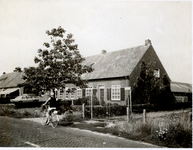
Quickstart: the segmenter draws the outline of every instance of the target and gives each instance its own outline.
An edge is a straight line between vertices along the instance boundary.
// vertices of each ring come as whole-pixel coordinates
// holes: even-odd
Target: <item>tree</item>
[[[132,99],[134,104],[146,104],[155,103],[155,101],[156,97],[159,92],[159,91],[161,84],[160,79],[155,77],[154,74],[154,70],[152,68],[148,67],[147,66],[145,62],[142,62],[140,68],[140,75],[141,76],[137,77],[137,81],[134,85],[132,89]]]
[[[158,107],[158,109],[165,109],[171,107],[174,101],[174,97],[171,91],[170,86],[170,81],[167,75],[165,73],[161,79],[156,77],[155,77],[153,68],[149,67],[148,67],[153,65],[149,64],[147,67],[146,62],[142,62],[140,67],[141,67],[140,71],[140,75],[137,79],[137,81],[134,85],[132,89],[132,96],[133,104],[155,104],[156,107]]]
[[[175,100],[175,98],[171,91],[170,82],[166,74],[164,74],[162,80],[162,84],[160,88],[160,91],[156,98],[156,102],[155,102],[158,108],[161,109],[169,109],[173,108],[171,107]]]
[[[14,73],[15,72],[22,72],[22,69],[19,67],[15,67]]]
[[[85,60],[81,55],[78,49],[78,45],[73,43],[76,41],[73,39],[73,35],[70,33],[65,36],[64,38],[66,31],[61,27],[56,28],[58,29],[54,28],[51,30],[46,31],[46,34],[50,37],[51,41],[50,42],[46,42],[43,44],[45,48],[46,49],[38,49],[38,56],[34,57],[34,61],[37,65],[37,67],[33,67],[25,68],[24,69],[25,74],[23,78],[26,79],[26,83],[27,85],[32,87],[37,92],[43,89],[46,90],[53,90],[56,88],[60,88],[64,89],[67,83],[71,83],[82,88],[87,86],[87,82],[81,79],[81,75],[85,73],[88,73],[93,71],[92,64],[88,66],[89,65],[84,65],[81,63]]]

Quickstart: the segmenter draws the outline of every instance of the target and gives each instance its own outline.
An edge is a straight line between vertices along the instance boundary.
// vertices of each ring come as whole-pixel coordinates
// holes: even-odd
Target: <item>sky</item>
[[[12,72],[17,67],[26,68],[24,67],[35,66],[34,57],[38,55],[37,51],[39,48],[43,48],[43,43],[51,41],[45,33],[46,30],[51,30],[52,28],[63,27],[67,33],[72,33],[79,50],[84,57],[100,54],[104,49],[108,52],[144,45],[146,39],[150,39],[157,55],[162,63],[172,81],[192,83],[192,1],[154,1],[104,0],[93,1],[73,0],[1,0],[0,1],[0,75],[4,72],[8,73]]]

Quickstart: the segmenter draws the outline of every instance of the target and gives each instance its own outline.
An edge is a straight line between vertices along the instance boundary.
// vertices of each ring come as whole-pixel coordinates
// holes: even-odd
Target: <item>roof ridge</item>
[[[192,85],[192,83],[182,82],[175,81],[171,81],[171,83],[175,83],[184,84],[188,84]]]
[[[147,51],[149,49],[150,45],[140,45],[138,46],[132,47],[114,51],[111,51],[107,53],[94,55],[93,56],[89,56],[85,58],[85,61],[83,61],[83,64],[89,65],[93,63],[94,63],[93,68],[94,66],[94,71],[90,73],[86,74],[83,74],[82,77],[83,79],[87,79],[92,80],[90,79],[105,78],[118,77],[122,76],[126,76],[130,75],[134,68],[138,63],[143,56]],[[124,65],[128,65],[126,69],[120,69],[126,66]]]
[[[102,53],[98,54],[87,56],[84,58],[92,57],[93,56],[104,55],[108,53],[109,54],[110,53],[118,52],[121,51],[125,50],[132,49],[139,47],[146,46],[144,45],[138,45],[140,46],[129,47],[131,48],[126,48],[118,50],[109,51],[109,53],[108,51],[104,54],[100,54]]]

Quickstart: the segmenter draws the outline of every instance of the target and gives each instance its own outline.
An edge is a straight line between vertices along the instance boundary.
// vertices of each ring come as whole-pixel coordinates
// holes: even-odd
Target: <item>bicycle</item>
[[[54,128],[56,128],[59,122],[59,120],[58,111],[55,109],[50,110],[50,114],[48,114],[48,106],[47,105],[43,105],[42,108],[42,112],[41,121],[42,125],[47,125],[52,124],[50,125]],[[49,116],[50,119],[48,119]]]

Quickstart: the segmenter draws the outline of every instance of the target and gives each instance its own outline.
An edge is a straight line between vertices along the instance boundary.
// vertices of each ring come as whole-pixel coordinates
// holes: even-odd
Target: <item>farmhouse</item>
[[[77,89],[77,92],[72,94],[64,93],[57,92],[59,98],[64,99],[72,99],[92,95],[101,102],[110,103],[117,103],[122,105],[126,104],[129,98],[130,89],[136,81],[137,77],[139,76],[140,68],[140,64],[143,62],[152,67],[157,78],[161,78],[167,73],[164,68],[155,51],[150,40],[145,40],[144,45],[138,46],[131,48],[110,52],[103,50],[101,54],[92,56],[86,57],[86,59],[83,63],[87,65],[93,64],[94,71],[90,73],[83,74],[82,78],[88,81],[89,88],[85,89]],[[67,89],[73,87],[73,85],[67,85]]]

